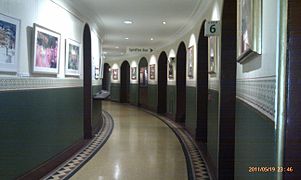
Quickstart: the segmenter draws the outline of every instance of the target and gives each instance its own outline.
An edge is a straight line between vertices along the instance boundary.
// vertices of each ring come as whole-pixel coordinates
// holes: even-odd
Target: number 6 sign
[[[204,36],[208,37],[211,36],[216,36],[220,35],[221,27],[220,29],[221,24],[220,26],[220,21],[206,21],[205,26],[205,32]]]

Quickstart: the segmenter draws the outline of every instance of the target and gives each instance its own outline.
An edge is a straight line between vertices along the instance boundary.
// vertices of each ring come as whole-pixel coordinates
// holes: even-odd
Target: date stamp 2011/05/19
[[[268,166],[267,167],[261,166],[263,167],[255,166],[250,166],[248,170],[249,173],[268,173],[272,172],[285,173],[292,173],[294,172],[294,168],[292,167],[284,167]]]

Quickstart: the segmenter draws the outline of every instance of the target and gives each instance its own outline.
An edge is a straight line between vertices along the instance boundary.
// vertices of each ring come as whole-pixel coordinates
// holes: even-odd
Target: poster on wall
[[[150,67],[150,79],[154,80],[155,78],[155,64],[151,64]]]
[[[193,75],[194,63],[194,46],[192,46],[188,48],[188,77],[191,79],[193,79]]]
[[[112,70],[113,74],[112,72],[113,78],[113,80],[118,80],[118,69],[114,69]]]
[[[176,58],[172,57],[169,59],[168,66],[168,78],[170,79],[174,79],[174,65],[175,59]]]
[[[141,67],[140,70],[140,78],[139,76],[140,80],[139,83],[140,81],[140,87],[146,87],[148,83],[148,76],[147,67]]]
[[[33,73],[37,73],[58,74],[59,66],[60,41],[61,37],[59,33],[53,31],[45,28],[36,24],[34,24],[34,50],[33,57],[34,55],[33,64]]]
[[[255,54],[261,54],[261,21],[262,17],[261,12],[261,0],[239,0],[238,3],[238,21],[237,42],[237,60],[241,63],[247,59],[250,55]]]
[[[95,80],[99,79],[100,75],[100,70],[99,66],[95,66],[94,70],[95,72]]]
[[[132,80],[136,80],[137,78],[137,67],[131,67],[131,78]]]
[[[75,41],[70,39],[66,39],[66,53],[65,72],[66,75],[79,76],[80,74],[80,45],[79,43]]]
[[[215,37],[212,36],[208,38],[209,43],[208,43],[209,45],[208,50],[209,48],[208,57],[209,55],[208,60],[208,73],[211,74],[215,74],[216,72],[216,59],[217,61],[216,52],[216,37]]]
[[[19,38],[20,24],[20,20],[1,14],[0,15],[0,71],[7,72],[17,72],[18,60],[18,54]]]

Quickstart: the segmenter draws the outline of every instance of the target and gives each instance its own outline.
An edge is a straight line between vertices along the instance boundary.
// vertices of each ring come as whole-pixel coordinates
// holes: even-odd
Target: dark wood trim
[[[301,104],[301,87],[300,83],[301,71],[301,65],[300,61],[301,53],[301,23],[300,19],[301,15],[301,0],[288,0],[288,7],[287,42],[287,106],[287,110],[285,127],[285,131],[284,158],[284,167],[291,167],[294,169],[294,173],[283,173],[284,179],[289,180],[301,179],[301,141],[301,120],[301,110],[300,112]]]
[[[130,82],[130,63],[129,65],[128,61],[124,61],[121,66],[121,70],[120,89],[120,102],[123,103],[129,103],[129,98]]]
[[[160,54],[158,62],[158,100],[157,111],[159,114],[163,114],[166,113],[167,109],[167,62],[168,62],[166,53],[164,51]]]
[[[221,59],[220,66],[221,64],[220,85],[221,90],[220,95],[220,106],[219,110],[220,114],[219,125],[219,150],[218,161],[219,159],[218,168],[218,179],[234,179],[234,165],[235,143],[235,120],[236,98],[236,65],[237,67],[236,56],[237,16],[237,0],[229,0],[224,2],[222,16],[221,55]]]
[[[84,73],[84,94],[83,92],[84,100],[84,118],[83,116],[84,122],[84,139],[91,139],[92,137],[92,121],[91,123],[92,117],[92,78],[91,76],[92,72],[91,43],[91,37],[90,28],[88,24],[85,24],[84,30],[83,41],[83,45]]]
[[[45,162],[38,167],[32,170],[17,178],[17,179],[22,180],[26,180],[39,179],[51,172],[54,169],[70,158],[81,149],[87,145],[90,141],[91,140],[84,140],[82,139],[72,145],[62,152],[50,159]]]
[[[176,104],[176,121],[178,122],[185,123],[186,115],[186,56],[187,52],[185,43],[183,42],[181,42],[179,46],[177,51],[176,62],[176,99],[177,97]]]
[[[199,35],[198,46],[197,55],[198,53],[197,70],[198,68],[197,75],[197,121],[196,136],[196,140],[198,140],[204,143],[207,143],[207,135],[208,109],[207,111],[208,103],[208,38],[204,36],[204,30],[205,20],[202,24],[201,29]]]

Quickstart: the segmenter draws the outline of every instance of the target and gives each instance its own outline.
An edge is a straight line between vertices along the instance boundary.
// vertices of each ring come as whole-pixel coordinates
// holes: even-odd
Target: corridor
[[[164,180],[182,180],[187,179],[187,171],[185,157],[179,141],[170,128],[157,118],[134,107],[105,101],[103,104],[103,109],[111,114],[114,121],[114,128],[112,133],[108,140],[98,153],[74,175],[71,179],[77,180],[81,180],[85,179],[90,180],[113,180],[117,179],[128,180]]]

